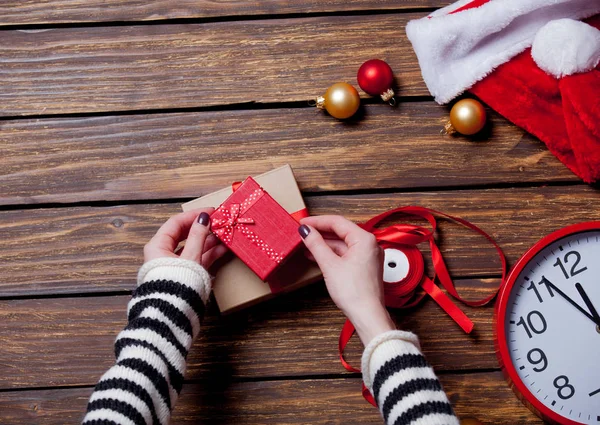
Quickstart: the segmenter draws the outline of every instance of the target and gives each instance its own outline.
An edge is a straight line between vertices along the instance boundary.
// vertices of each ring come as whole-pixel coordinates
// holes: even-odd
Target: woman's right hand
[[[228,250],[210,231],[210,215],[215,208],[202,208],[180,213],[171,217],[162,225],[154,236],[144,247],[144,262],[164,257],[180,258],[196,262],[208,270],[212,264],[224,255]],[[179,243],[185,240],[186,242],[181,252],[176,253]]]
[[[302,219],[299,230],[305,244],[322,271],[331,298],[353,324],[365,347],[376,335],[396,328],[384,305],[383,280],[383,251],[373,234],[364,230],[354,223],[341,216],[316,216]]]

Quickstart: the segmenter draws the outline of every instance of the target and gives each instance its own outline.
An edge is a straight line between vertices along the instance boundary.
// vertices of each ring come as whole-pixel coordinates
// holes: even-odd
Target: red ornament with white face
[[[496,322],[498,357],[509,382],[523,402],[546,421],[562,425],[585,424],[600,424],[600,222],[589,222],[566,227],[547,236],[534,245],[516,264],[500,294],[496,310]]]

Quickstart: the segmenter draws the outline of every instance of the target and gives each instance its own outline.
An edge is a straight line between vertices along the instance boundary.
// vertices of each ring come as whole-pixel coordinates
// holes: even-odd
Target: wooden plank
[[[85,23],[100,22],[157,21],[169,19],[209,19],[229,17],[290,14],[374,11],[440,7],[452,3],[448,0],[398,0],[382,2],[371,0],[357,0],[350,2],[342,0],[331,0],[325,1],[308,0],[300,2],[294,1],[274,1],[265,0],[250,2],[241,0],[224,2],[217,2],[206,0],[188,0],[178,1],[175,7],[172,1],[164,0],[145,1],[137,0],[81,0],[77,1],[49,0],[30,2],[8,0],[3,2],[0,25]]]
[[[170,215],[180,212],[179,205],[172,204],[140,205],[105,207],[56,208],[35,210],[13,210],[0,212],[2,235],[0,239],[0,297],[126,290],[131,288],[142,259],[142,247]],[[599,192],[584,185],[563,187],[522,188],[366,195],[322,196],[306,197],[311,214],[343,214],[356,221],[365,220],[376,214],[400,205],[421,205],[437,209],[469,220],[491,234],[501,244],[511,264],[541,237],[563,226],[582,221],[600,219],[600,210],[594,207],[600,198]],[[499,271],[498,261],[494,250],[481,236],[477,236],[458,226],[441,222],[441,246],[450,269],[455,277],[484,276],[497,276]]]
[[[217,371],[229,378],[254,378],[331,375],[346,373],[339,361],[336,344],[345,319],[329,298],[323,284],[310,287],[229,317],[220,317],[213,305],[204,322],[200,337],[188,358],[188,379],[200,379]],[[126,323],[126,306],[130,296],[0,301],[0,339],[3,348],[0,352],[0,362],[4,369],[0,377],[0,389],[94,384],[103,371],[114,363],[113,345],[116,336]],[[476,325],[476,331],[469,337],[431,300],[410,311],[393,311],[398,327],[418,333],[429,361],[439,370],[489,369],[498,367],[494,349],[492,322],[493,308],[464,309]],[[459,285],[468,299],[484,298],[500,283],[496,280],[460,280]],[[357,338],[347,349],[347,360],[360,367],[362,347]]]
[[[232,424],[305,424],[322,425],[334,423],[379,425],[383,422],[377,410],[363,400],[358,379],[312,380],[230,383],[215,379],[209,383],[197,383],[185,385],[173,415],[172,425],[192,424],[215,425]],[[487,424],[504,425],[543,425],[542,421],[521,404],[508,387],[499,372],[462,375],[445,375],[440,378],[459,417],[476,417]],[[16,425],[67,425],[80,423],[91,389],[87,388],[26,391],[0,393],[0,421]]]
[[[356,84],[356,70],[366,60],[376,57],[387,60],[396,73],[403,96],[428,95],[413,51],[403,29],[408,20],[423,17],[424,13],[368,16],[331,16],[314,18],[263,20],[201,24],[66,28],[42,30],[2,31],[3,42],[0,48],[0,92],[1,116],[77,113],[172,108],[188,108],[237,103],[306,101],[324,93],[327,87],[338,80]]]
[[[576,181],[576,177],[549,152],[542,143],[495,113],[490,113],[491,133],[488,141],[475,141],[460,137],[441,136],[439,132],[448,116],[447,109],[432,102],[402,102],[398,108],[381,105],[367,105],[360,125],[344,124],[309,108],[142,115],[7,121],[0,124],[0,155],[2,161],[0,204],[27,204],[41,202],[74,202],[104,200],[161,199],[176,197],[195,197],[221,188],[248,175],[261,173],[285,163],[292,164],[301,189],[305,192],[337,190],[432,187],[517,182]]]

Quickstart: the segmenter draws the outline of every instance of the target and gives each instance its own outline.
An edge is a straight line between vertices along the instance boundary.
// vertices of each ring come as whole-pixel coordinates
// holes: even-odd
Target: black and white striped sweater
[[[162,258],[145,263],[138,275],[138,285],[128,306],[128,325],[118,336],[115,345],[116,363],[101,378],[90,398],[83,425],[167,425],[177,398],[181,390],[186,366],[186,357],[194,339],[198,335],[205,305],[210,294],[210,275],[195,262],[174,258]],[[375,396],[386,424],[403,425],[459,425],[438,380],[420,352],[417,337],[410,332],[392,331],[375,338],[365,350],[362,361],[364,382]]]

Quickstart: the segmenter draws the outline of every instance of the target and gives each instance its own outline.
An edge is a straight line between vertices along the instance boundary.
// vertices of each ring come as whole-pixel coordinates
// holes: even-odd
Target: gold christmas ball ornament
[[[338,119],[347,119],[354,115],[357,111],[360,105],[360,98],[358,92],[352,85],[343,82],[339,82],[329,87],[324,95],[317,98],[316,103],[317,108],[324,109],[332,116]]]
[[[460,424],[463,425],[484,425],[482,422],[474,418],[463,418],[465,419],[461,419]]]
[[[465,135],[473,135],[482,130],[486,122],[486,113],[485,109],[481,103],[474,99],[462,99],[453,106],[450,112],[450,121],[445,125],[444,130],[446,134],[452,134],[456,132]]]

